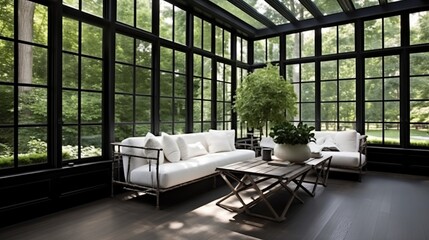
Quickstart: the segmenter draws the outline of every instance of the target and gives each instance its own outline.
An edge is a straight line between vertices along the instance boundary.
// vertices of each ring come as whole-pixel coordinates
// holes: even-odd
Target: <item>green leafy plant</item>
[[[235,98],[234,109],[237,113],[240,121],[247,122],[248,127],[258,129],[262,129],[266,122],[268,121],[274,124],[284,121],[286,115],[289,119],[297,114],[296,101],[297,98],[292,84],[284,79],[279,73],[278,68],[272,65],[268,65],[267,67],[256,70],[245,77],[242,83],[238,88]]]
[[[272,137],[275,143],[280,144],[288,144],[292,145],[301,144],[306,144],[312,141],[315,141],[314,135],[311,131],[315,129],[313,126],[309,126],[301,122],[296,126],[289,122],[286,121],[274,126],[271,130],[270,137]]]

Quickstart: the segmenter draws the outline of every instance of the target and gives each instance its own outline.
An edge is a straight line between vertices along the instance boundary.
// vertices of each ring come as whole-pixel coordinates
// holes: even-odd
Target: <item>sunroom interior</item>
[[[368,170],[427,175],[429,144],[429,2],[422,0],[123,0],[112,1],[104,0],[0,0],[0,209],[2,226],[92,200],[110,196],[112,143],[133,136],[144,136],[147,132],[176,134],[206,131],[210,129],[236,129],[236,139],[247,137],[249,130],[233,110],[235,91],[247,74],[268,64],[276,65],[280,74],[293,84],[297,97],[298,114],[292,121],[303,122],[320,130],[355,130],[368,136]],[[267,135],[271,129],[268,123],[263,131],[253,133]]]

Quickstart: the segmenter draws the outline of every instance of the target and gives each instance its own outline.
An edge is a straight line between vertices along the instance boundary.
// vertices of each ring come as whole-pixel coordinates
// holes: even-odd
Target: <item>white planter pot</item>
[[[309,159],[311,154],[310,148],[305,144],[289,145],[291,144],[276,144],[274,148],[274,156],[284,161],[297,162],[302,162]]]

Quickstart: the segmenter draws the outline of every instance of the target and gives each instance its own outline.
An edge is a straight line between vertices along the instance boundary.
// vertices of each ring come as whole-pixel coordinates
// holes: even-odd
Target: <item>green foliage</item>
[[[311,141],[315,141],[314,135],[311,131],[315,129],[313,126],[309,126],[301,122],[296,126],[289,122],[283,122],[277,125],[272,128],[272,132],[270,133],[270,137],[272,137],[275,143],[280,144],[289,144],[293,145],[300,144],[306,144]]]
[[[261,129],[267,121],[274,123],[281,123],[285,118],[285,113],[288,118],[294,117],[297,113],[296,103],[297,97],[292,84],[281,77],[277,68],[271,65],[269,65],[262,69],[258,69],[254,72],[246,76],[241,85],[237,90],[237,94],[235,98],[234,108],[242,122],[247,122],[248,126],[254,128]]]

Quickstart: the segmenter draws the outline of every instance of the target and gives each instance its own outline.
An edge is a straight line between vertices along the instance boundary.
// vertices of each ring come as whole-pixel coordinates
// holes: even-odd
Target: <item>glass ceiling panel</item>
[[[285,24],[290,22],[286,19],[276,10],[264,0],[244,0],[244,2],[245,2],[267,18],[271,20],[273,22],[278,25],[281,24]]]
[[[286,8],[288,8],[297,19],[300,20],[306,19],[313,18],[313,17],[309,11],[298,1],[300,0],[280,0],[280,2],[284,4]]]
[[[251,25],[256,28],[261,29],[267,27],[249,15],[228,1],[224,0],[209,0],[212,2],[222,8],[226,11],[237,17],[245,22],[250,25]]]
[[[354,7],[357,9],[368,7],[372,6],[379,5],[379,1],[377,0],[353,0]]]
[[[342,8],[341,7],[336,0],[312,0],[312,1],[319,9],[322,13],[324,16],[337,13],[342,12]]]

